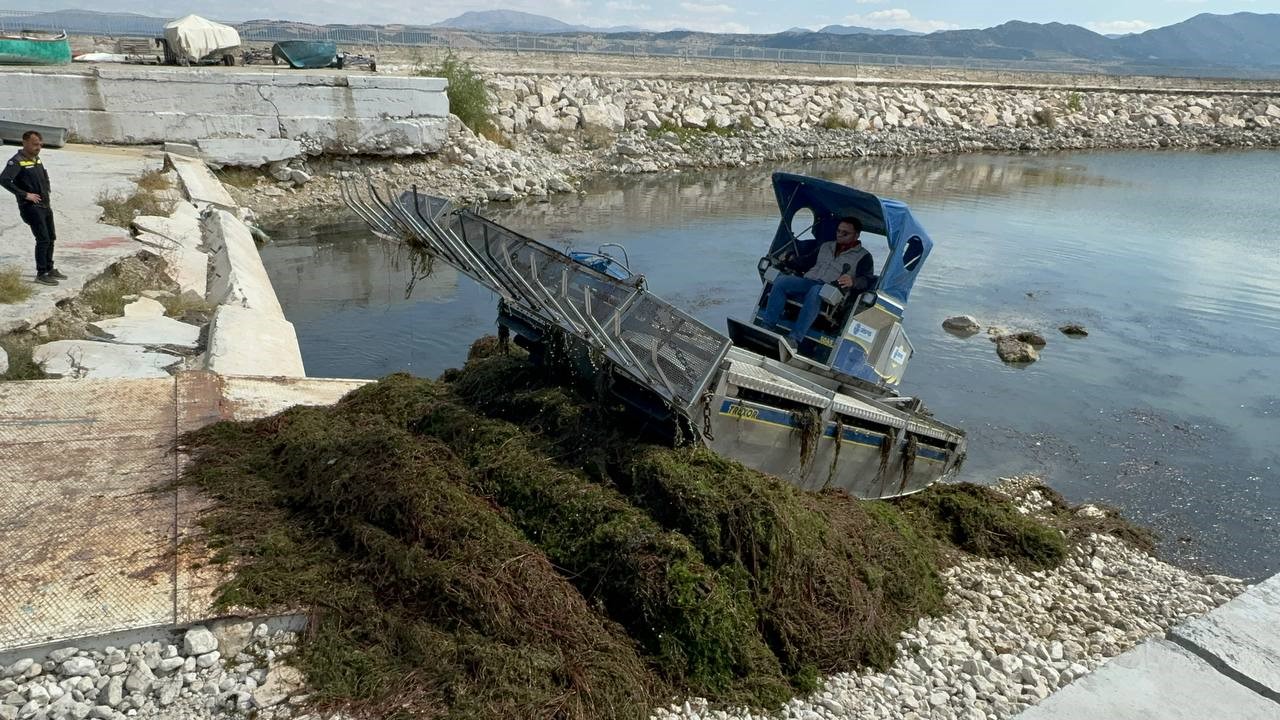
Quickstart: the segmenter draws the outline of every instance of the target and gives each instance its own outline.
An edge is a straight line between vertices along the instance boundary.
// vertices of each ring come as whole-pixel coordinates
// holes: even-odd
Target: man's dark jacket
[[[50,197],[50,182],[46,170],[39,157],[29,158],[19,152],[8,161],[0,175],[0,186],[14,194],[17,198],[19,208],[36,205],[27,200],[26,193],[35,193],[41,196],[40,207],[49,207]]]

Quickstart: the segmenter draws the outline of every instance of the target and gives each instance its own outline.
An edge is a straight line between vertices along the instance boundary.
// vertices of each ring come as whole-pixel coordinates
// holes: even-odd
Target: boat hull
[[[57,37],[0,37],[0,65],[57,65],[70,63],[72,58],[70,44],[64,33]]]
[[[63,146],[66,141],[67,129],[62,127],[48,126],[37,124],[0,120],[0,141],[12,143],[21,143],[23,134],[29,130],[34,130],[40,133],[44,147],[56,148]]]
[[[277,42],[273,46],[271,52],[274,61],[282,62],[296,69],[310,69],[327,68],[337,65],[337,53],[336,44],[331,41],[290,40]]]
[[[782,477],[803,490],[841,489],[861,499],[884,499],[915,493],[948,476],[958,468],[963,455],[963,446],[946,448],[926,445],[897,433],[850,426],[828,420],[820,420],[816,428],[808,429],[795,413],[759,403],[718,396],[712,414],[709,447],[717,452],[763,472]],[[804,451],[805,433],[811,433],[812,450]]]

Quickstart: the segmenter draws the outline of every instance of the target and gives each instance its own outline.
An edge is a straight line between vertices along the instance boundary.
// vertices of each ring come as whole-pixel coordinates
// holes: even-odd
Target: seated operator
[[[861,222],[852,216],[839,220],[834,241],[823,243],[818,250],[816,262],[803,276],[781,274],[774,280],[762,318],[765,327],[777,328],[788,298],[803,299],[803,305],[789,334],[786,339],[793,349],[797,347],[815,321],[821,308],[820,290],[824,284],[833,283],[839,286],[846,294],[851,291],[860,293],[870,288],[874,275],[874,262],[871,254],[860,243]]]

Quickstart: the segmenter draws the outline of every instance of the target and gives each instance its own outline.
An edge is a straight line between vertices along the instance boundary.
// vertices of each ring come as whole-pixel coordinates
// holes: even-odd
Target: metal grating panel
[[[343,185],[343,199],[378,235],[405,243],[451,265],[500,295],[503,300],[583,341],[612,361],[614,365],[684,412],[689,413],[711,381],[731,344],[728,338],[648,292],[637,282],[624,282],[576,262],[563,253],[467,210],[453,210],[447,201],[408,190],[394,195],[363,181],[351,181]]]

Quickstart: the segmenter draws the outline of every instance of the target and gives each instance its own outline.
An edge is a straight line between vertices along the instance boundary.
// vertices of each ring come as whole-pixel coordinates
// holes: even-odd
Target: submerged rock
[[[949,332],[956,334],[969,335],[975,334],[982,328],[975,318],[969,315],[959,315],[945,319],[942,324],[943,328]]]
[[[1084,337],[1089,335],[1088,331],[1083,325],[1076,323],[1069,323],[1059,327],[1059,331],[1068,336],[1075,337]]]
[[[1014,336],[1002,336],[996,340],[997,353],[1002,361],[1009,363],[1030,363],[1039,359],[1039,354],[1033,345]]]
[[[1013,334],[1014,338],[1038,348],[1044,347],[1047,343],[1046,339],[1040,334],[1033,331],[1020,331]]]

